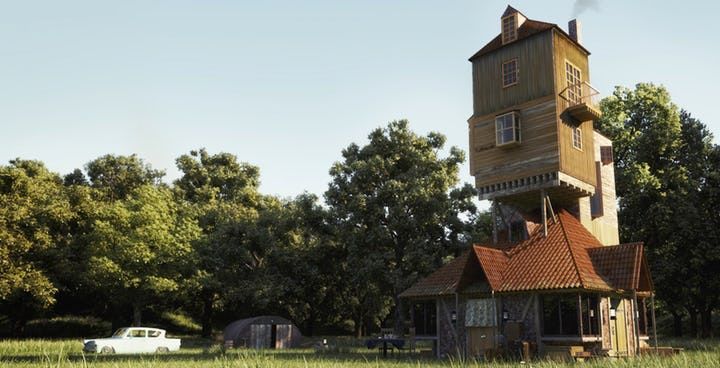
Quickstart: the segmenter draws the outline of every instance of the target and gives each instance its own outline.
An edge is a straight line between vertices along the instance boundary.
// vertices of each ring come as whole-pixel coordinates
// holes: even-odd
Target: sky
[[[17,158],[42,160],[52,171],[65,174],[104,154],[138,155],[155,168],[165,170],[167,183],[179,177],[174,159],[202,146],[212,153],[227,152],[261,168],[261,192],[291,198],[305,191],[322,196],[330,179],[328,170],[350,143],[366,144],[368,133],[392,120],[408,119],[414,132],[424,135],[433,130],[447,135],[447,145],[468,149],[467,120],[472,113],[471,66],[467,59],[500,32],[500,16],[508,3],[532,19],[556,23],[566,30],[568,19],[580,17],[583,43],[592,53],[590,60],[591,83],[606,97],[616,85],[632,87],[640,81],[666,85],[676,103],[709,126],[716,137],[720,136],[720,111],[716,107],[720,78],[716,72],[720,57],[716,17],[720,8],[720,1],[485,1],[360,0],[308,1],[130,0],[118,1],[0,1],[0,165]],[[461,170],[461,182],[473,182],[466,163]]]

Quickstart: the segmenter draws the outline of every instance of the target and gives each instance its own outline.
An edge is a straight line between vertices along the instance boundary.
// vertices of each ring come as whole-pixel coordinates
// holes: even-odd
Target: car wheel
[[[156,349],[156,353],[160,353],[162,354],[167,353],[169,352],[169,348],[165,347],[159,347]]]
[[[102,354],[114,354],[115,352],[114,348],[113,348],[109,346],[103,346],[100,352]]]

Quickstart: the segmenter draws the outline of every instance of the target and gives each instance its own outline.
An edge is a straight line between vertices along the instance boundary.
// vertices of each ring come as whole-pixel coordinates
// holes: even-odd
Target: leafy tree
[[[214,310],[222,305],[228,285],[234,285],[237,281],[235,277],[238,263],[234,263],[237,244],[228,243],[228,237],[238,231],[237,227],[252,226],[258,217],[258,210],[264,197],[258,193],[259,179],[259,168],[239,161],[230,153],[209,154],[205,148],[180,157],[175,161],[183,176],[175,182],[175,189],[178,196],[192,205],[195,216],[203,233],[193,244],[196,273],[187,281],[188,299],[200,301],[199,305],[192,303],[194,309],[200,309],[203,336],[211,336]]]
[[[711,202],[718,185],[711,180],[717,175],[718,165],[711,160],[718,147],[712,145],[712,136],[705,126],[672,103],[669,93],[664,87],[641,83],[633,90],[617,87],[613,95],[603,100],[601,106],[603,116],[596,127],[614,141],[616,180],[616,186],[619,202],[620,233],[623,241],[645,241],[658,295],[675,319],[675,334],[681,334],[682,309],[687,310],[693,320],[697,312],[708,317],[717,303],[718,279],[711,270],[719,266],[718,226],[712,227],[717,221],[717,202]],[[704,334],[710,334],[709,317],[704,323]]]
[[[91,186],[100,190],[104,195],[105,199],[110,200],[124,199],[135,189],[141,186],[148,185],[157,185],[161,184],[160,180],[164,175],[163,171],[152,169],[150,165],[145,163],[134,154],[129,156],[108,155],[108,154],[89,162],[86,166],[87,173]],[[77,172],[74,172],[65,179],[69,181],[75,181],[82,180]]]
[[[92,241],[88,269],[89,280],[107,290],[107,297],[132,306],[133,312],[133,326],[141,323],[143,310],[177,292],[183,279],[188,276],[190,256],[192,252],[191,243],[199,237],[200,230],[186,206],[175,201],[172,193],[168,188],[142,185],[126,193],[125,199],[101,204],[91,234]]]
[[[0,306],[10,317],[13,327],[14,333],[19,334],[28,319],[55,303],[55,296],[57,289],[47,273],[48,259],[48,252],[57,246],[57,229],[70,219],[71,215],[69,204],[63,193],[62,181],[59,175],[49,172],[41,162],[17,159],[10,162],[10,166],[0,166],[0,270]]]
[[[476,212],[472,201],[475,191],[469,184],[458,189],[458,166],[464,159],[464,152],[454,147],[450,148],[448,156],[443,158],[441,154],[446,138],[438,133],[431,133],[426,136],[418,136],[409,129],[407,121],[390,122],[387,127],[374,130],[369,136],[369,143],[362,147],[352,144],[342,151],[343,161],[335,163],[330,170],[332,181],[325,196],[332,213],[338,220],[341,241],[347,248],[348,285],[351,289],[350,309],[353,313],[358,335],[362,332],[361,326],[379,323],[395,306],[395,322],[398,329],[404,318],[398,295],[409,286],[438,267],[443,257],[464,242],[458,235],[467,232],[467,225],[460,215]]]

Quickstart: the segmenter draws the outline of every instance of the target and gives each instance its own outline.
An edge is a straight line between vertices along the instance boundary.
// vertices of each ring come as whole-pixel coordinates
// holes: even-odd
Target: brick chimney
[[[568,32],[570,37],[578,43],[580,44],[582,43],[581,38],[581,26],[580,22],[576,19],[574,19],[568,22]]]

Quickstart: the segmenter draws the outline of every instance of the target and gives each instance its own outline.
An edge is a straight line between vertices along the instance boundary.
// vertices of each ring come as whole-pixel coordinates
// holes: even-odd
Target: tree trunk
[[[213,293],[208,291],[207,291],[202,294],[203,300],[202,323],[202,337],[209,338],[212,336],[212,326],[213,304]]]
[[[142,326],[142,306],[138,303],[133,303],[133,319],[132,326],[138,327],[137,326]]]
[[[682,315],[676,312],[672,312],[673,320],[673,335],[676,337],[682,337],[683,332],[682,325]]]
[[[712,309],[709,307],[705,307],[701,312],[701,338],[709,338],[713,337],[712,330]]]
[[[699,337],[698,328],[698,320],[697,316],[698,314],[696,309],[694,308],[687,308],[689,316],[689,322],[690,336],[694,338],[695,338]]]

